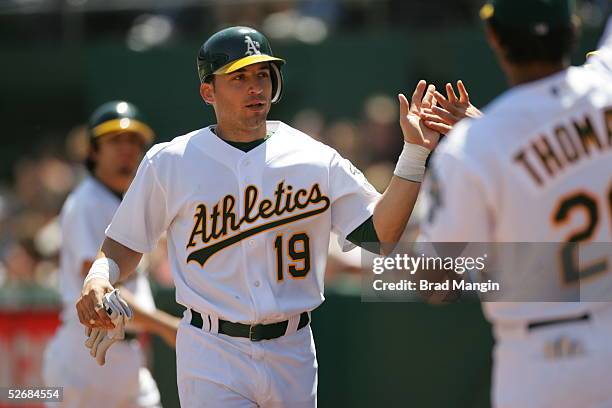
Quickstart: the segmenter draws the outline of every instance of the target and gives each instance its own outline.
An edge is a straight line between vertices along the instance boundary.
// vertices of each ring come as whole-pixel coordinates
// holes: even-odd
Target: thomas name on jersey
[[[604,127],[600,133],[596,132],[591,118],[587,115],[577,120],[573,120],[569,123],[559,123],[553,127],[552,133],[540,132],[536,138],[531,140],[514,155],[514,162],[525,171],[537,186],[542,186],[545,182],[554,179],[567,166],[575,165],[582,160],[591,156],[592,151],[598,151],[602,153],[608,150],[612,150],[612,107],[607,107],[602,111]]]
[[[244,194],[242,217],[238,215],[235,207],[237,200],[233,195],[229,194],[214,205],[209,213],[208,207],[203,203],[197,205],[194,216],[194,225],[187,245],[187,249],[208,243],[216,239],[215,243],[193,251],[187,256],[187,262],[194,261],[198,263],[203,267],[207,260],[216,253],[253,235],[290,223],[323,213],[330,207],[331,200],[322,193],[317,183],[306,189],[300,189],[293,193],[293,186],[285,184],[284,180],[277,184],[273,199],[264,198],[258,201],[259,191],[256,186],[250,185],[245,189]],[[276,216],[275,220],[247,229],[242,229],[244,224],[252,224],[261,219],[266,219]],[[241,229],[238,234],[227,236]],[[305,210],[292,215],[297,210]]]

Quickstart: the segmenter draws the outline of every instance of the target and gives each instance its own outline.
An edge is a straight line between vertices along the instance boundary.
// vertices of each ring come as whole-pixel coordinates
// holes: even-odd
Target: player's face
[[[98,150],[94,153],[96,164],[96,172],[104,172],[107,176],[132,177],[136,170],[144,150],[144,144],[142,138],[139,134],[132,132],[120,132],[115,134],[102,136],[98,140]]]
[[[265,62],[247,66],[237,71],[224,75],[216,75],[212,89],[213,103],[218,121],[225,124],[232,124],[243,129],[254,129],[264,125],[271,105],[272,83],[269,63]]]

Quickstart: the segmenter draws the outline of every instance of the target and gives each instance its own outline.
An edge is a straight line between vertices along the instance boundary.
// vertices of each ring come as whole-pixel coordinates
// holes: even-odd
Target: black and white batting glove
[[[133,312],[129,306],[119,295],[119,290],[116,289],[105,295],[103,299],[103,305],[106,311],[115,327],[114,329],[110,330],[99,328],[92,329],[85,344],[90,350],[90,355],[95,358],[99,365],[104,365],[106,353],[112,344],[125,338],[125,326],[129,320],[133,318]]]

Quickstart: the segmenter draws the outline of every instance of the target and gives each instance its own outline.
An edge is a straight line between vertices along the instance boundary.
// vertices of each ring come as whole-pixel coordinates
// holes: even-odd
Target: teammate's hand
[[[421,114],[424,124],[431,129],[446,135],[457,122],[466,117],[477,118],[481,117],[482,113],[476,107],[471,104],[467,91],[462,81],[458,80],[457,85],[459,93],[459,99],[455,93],[453,87],[450,83],[446,83],[446,91],[447,95],[446,99],[440,92],[436,91],[433,93],[435,101],[441,106],[432,106],[429,108],[423,108]]]
[[[80,297],[76,304],[79,320],[84,325],[90,329],[95,328],[113,329],[115,327],[105,310],[103,304],[103,298],[105,294],[115,290],[107,280],[99,278],[93,278],[87,282],[84,286]]]
[[[435,148],[440,136],[439,132],[428,127],[424,123],[421,116],[424,109],[431,109],[435,104],[434,96],[435,88],[432,84],[428,86],[425,81],[421,80],[417,85],[412,96],[412,101],[411,105],[403,94],[398,95],[400,106],[400,124],[404,138],[407,143],[419,145],[431,150]]]

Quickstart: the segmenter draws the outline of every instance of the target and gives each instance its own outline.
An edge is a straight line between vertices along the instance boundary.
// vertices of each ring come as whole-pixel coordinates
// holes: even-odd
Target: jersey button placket
[[[240,163],[240,171],[241,179],[245,187],[251,183],[251,180],[249,176],[249,168],[251,163],[249,159],[246,159]]]
[[[257,237],[250,237],[242,241],[245,256],[247,257],[245,264],[246,272],[252,297],[255,316],[261,316],[262,311],[261,298],[266,296],[262,294],[265,286],[262,282],[262,278],[258,271],[257,264],[252,264],[247,260],[259,257],[256,252],[258,245]],[[242,197],[244,197],[244,192],[248,186],[257,183],[257,177],[253,178],[251,173],[254,169],[250,159],[244,159],[237,165],[238,175],[238,180],[242,193]],[[259,359],[263,358],[260,352],[254,343],[252,349],[254,353],[254,358]],[[253,227],[253,224],[244,224],[241,229],[249,229]]]

